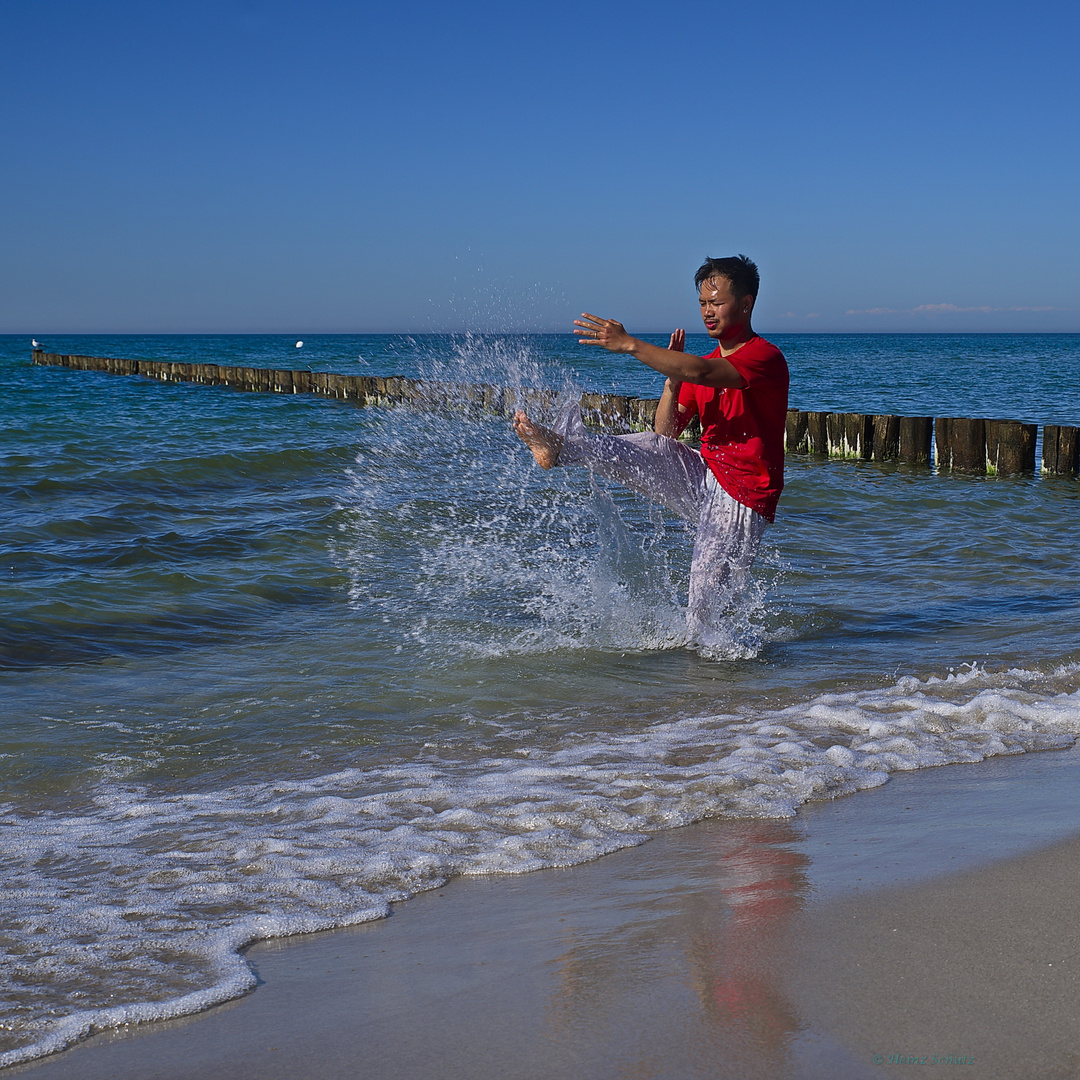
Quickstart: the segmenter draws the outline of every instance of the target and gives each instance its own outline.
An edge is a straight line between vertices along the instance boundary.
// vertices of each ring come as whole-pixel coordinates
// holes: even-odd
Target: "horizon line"
[[[48,337],[267,337],[299,338],[310,337],[454,337],[470,335],[485,336],[554,336],[574,338],[571,331],[511,329],[405,330],[296,330],[179,330],[49,331],[0,331],[0,338],[17,338],[38,339]],[[758,336],[974,336],[1078,336],[1080,330],[910,330],[875,330],[791,329],[762,330]],[[637,330],[638,334],[650,336],[670,335],[670,329],[659,330]],[[688,336],[708,336],[705,331],[688,331]]]

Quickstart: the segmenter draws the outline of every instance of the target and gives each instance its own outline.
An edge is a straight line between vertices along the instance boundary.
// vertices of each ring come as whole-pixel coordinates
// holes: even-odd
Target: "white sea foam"
[[[13,987],[0,1022],[10,1038],[0,1066],[46,1054],[107,1026],[190,1013],[247,991],[254,981],[238,950],[255,940],[355,923],[385,915],[387,905],[460,874],[513,873],[577,863],[644,840],[654,832],[711,816],[788,817],[806,800],[829,798],[880,785],[891,772],[1070,745],[1080,730],[1080,664],[1045,673],[1016,669],[992,673],[978,668],[924,680],[908,677],[878,688],[824,694],[780,708],[674,719],[618,733],[504,731],[455,754],[453,743],[430,745],[420,756],[291,780],[164,796],[105,777],[83,813],[27,813],[8,806],[0,816],[6,838],[0,896],[10,921],[2,960]],[[57,1019],[52,1008],[59,990],[71,1004],[70,1014]]]

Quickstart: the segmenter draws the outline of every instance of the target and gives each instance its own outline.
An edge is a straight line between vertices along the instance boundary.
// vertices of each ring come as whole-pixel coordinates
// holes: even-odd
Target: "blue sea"
[[[693,534],[680,520],[577,469],[539,471],[505,422],[32,366],[29,338],[0,337],[3,617],[0,621],[2,823],[0,1065],[33,1059],[111,1025],[189,1013],[249,991],[256,983],[241,950],[255,940],[359,923],[458,874],[510,873],[581,863],[703,817],[790,818],[803,804],[885,784],[890,773],[1071,746],[1080,730],[1080,481],[1073,477],[959,477],[916,466],[789,457],[787,487],[745,603],[730,615],[729,645],[707,655],[688,647],[683,603]],[[1080,335],[773,335],[791,365],[793,407],[1080,424]],[[378,374],[657,396],[663,380],[631,359],[591,351],[570,336],[452,336],[218,336],[45,338],[48,351]]]

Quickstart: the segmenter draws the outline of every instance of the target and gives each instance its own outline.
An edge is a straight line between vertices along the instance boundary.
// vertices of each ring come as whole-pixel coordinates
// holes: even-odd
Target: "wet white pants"
[[[749,584],[751,567],[768,522],[763,516],[731,497],[720,485],[697,450],[678,440],[650,432],[619,436],[591,434],[584,429],[576,406],[561,413],[555,429],[563,439],[558,465],[579,464],[670,509],[697,526],[691,569],[688,605],[688,628],[694,640],[710,639],[709,629],[721,626],[721,619]]]

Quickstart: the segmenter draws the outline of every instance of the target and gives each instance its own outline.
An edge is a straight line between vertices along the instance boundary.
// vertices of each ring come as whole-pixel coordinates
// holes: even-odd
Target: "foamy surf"
[[[577,730],[568,716],[557,732],[485,725],[470,744],[430,741],[416,756],[291,780],[164,797],[120,781],[103,781],[81,813],[24,812],[8,805],[0,818],[6,834],[2,896],[12,926],[4,946],[4,970],[21,991],[6,997],[2,1066],[43,1056],[107,1026],[192,1013],[248,991],[254,979],[238,951],[255,940],[352,924],[384,915],[389,905],[458,875],[508,873],[579,863],[642,841],[657,831],[716,816],[785,818],[809,800],[831,798],[884,784],[890,773],[1068,746],[1080,731],[1080,664],[1070,664],[1049,672],[972,668],[939,677],[900,679],[886,686],[823,694],[784,706],[629,725],[625,732]],[[70,1013],[56,1019],[56,992],[69,986]]]

